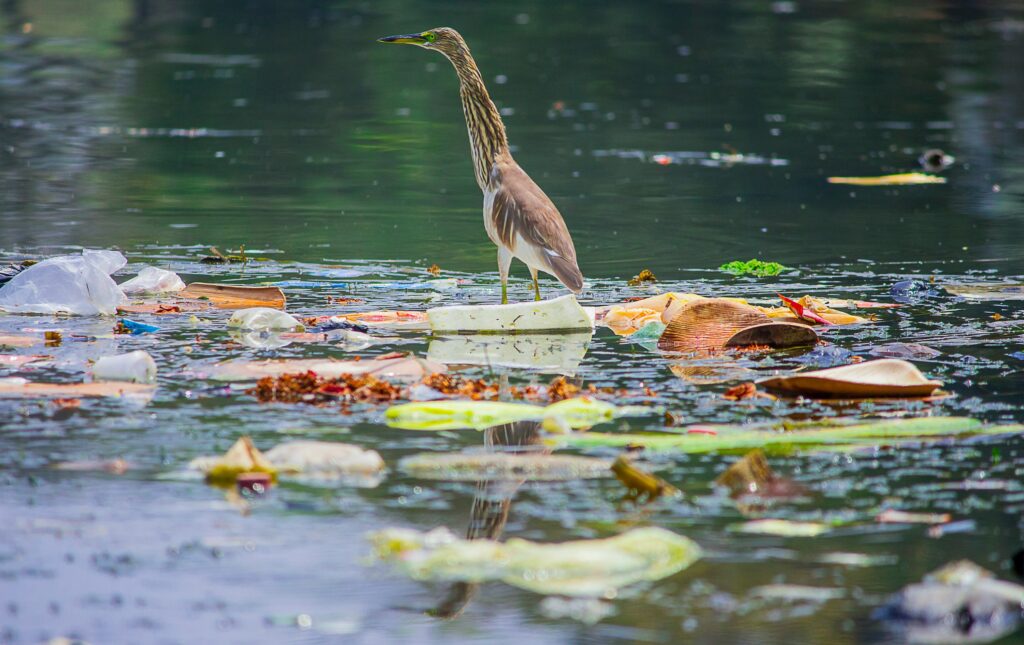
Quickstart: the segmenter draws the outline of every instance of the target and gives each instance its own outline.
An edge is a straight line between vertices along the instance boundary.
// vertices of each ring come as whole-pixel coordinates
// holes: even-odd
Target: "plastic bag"
[[[236,311],[228,321],[228,326],[249,330],[278,330],[282,331],[303,330],[303,325],[292,316],[282,311],[266,307],[254,307]]]
[[[140,270],[137,276],[119,285],[122,291],[127,294],[144,293],[163,293],[179,291],[185,289],[186,285],[176,273],[155,267],[148,266]]]
[[[93,378],[98,381],[126,381],[142,383],[151,383],[156,379],[157,368],[154,360],[148,353],[142,350],[138,350],[126,354],[101,357],[94,365],[92,370]]]
[[[0,288],[0,309],[15,313],[67,313],[81,315],[114,314],[118,305],[126,301],[125,295],[109,275],[126,265],[126,258],[118,251],[94,250],[83,250],[81,255],[59,256],[45,260],[26,269],[12,278],[8,283]]]

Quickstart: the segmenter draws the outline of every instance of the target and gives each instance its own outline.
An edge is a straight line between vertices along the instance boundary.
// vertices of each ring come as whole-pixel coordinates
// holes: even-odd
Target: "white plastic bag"
[[[146,266],[136,276],[119,285],[122,291],[127,294],[144,293],[163,293],[179,291],[185,289],[186,285],[176,273],[155,267]]]
[[[22,271],[0,289],[0,309],[14,313],[67,313],[81,315],[114,314],[118,305],[126,301],[125,295],[109,275],[126,265],[126,258],[118,251],[94,250],[83,250],[81,255],[59,256],[42,261]]]
[[[228,321],[228,326],[255,331],[269,330],[288,331],[304,329],[303,325],[291,315],[276,309],[265,307],[255,307],[236,311]]]
[[[154,360],[148,353],[142,350],[138,350],[126,354],[102,357],[93,365],[92,374],[95,381],[127,381],[141,383],[151,383],[156,379],[157,368]]]

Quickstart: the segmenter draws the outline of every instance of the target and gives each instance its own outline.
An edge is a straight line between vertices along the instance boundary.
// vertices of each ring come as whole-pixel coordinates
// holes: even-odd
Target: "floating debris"
[[[992,573],[964,559],[947,565],[927,575],[923,581],[906,586],[873,614],[874,618],[883,622],[905,641],[937,643],[990,642],[1006,636],[1021,628],[1021,606],[1024,602],[1024,587],[997,579]]]
[[[790,376],[772,377],[758,381],[759,385],[780,393],[828,398],[915,397],[930,396],[942,386],[942,382],[929,380],[911,363],[898,359],[880,359],[851,365],[810,372],[798,373]]]
[[[927,184],[947,184],[946,178],[928,174],[914,172],[910,173],[895,174],[873,177],[828,177],[828,184],[843,184],[861,186],[897,186]]]
[[[552,439],[552,443],[580,448],[595,447],[641,447],[655,451],[675,451],[687,453],[728,452],[745,452],[759,447],[766,452],[787,454],[795,450],[839,450],[883,444],[893,449],[903,444],[917,445],[923,441],[961,436],[1018,434],[1024,432],[1023,425],[986,425],[975,419],[956,417],[929,417],[842,424],[809,424],[798,430],[779,431],[772,426],[761,426],[760,430],[747,426],[710,425],[690,427],[685,434],[666,434],[604,433],[590,432],[569,434]]]
[[[639,468],[625,455],[619,455],[611,466],[612,471],[616,477],[629,491],[628,497],[636,501],[649,502],[666,495],[675,496],[680,494],[679,490],[664,480]]]
[[[780,519],[759,519],[733,525],[728,528],[735,532],[786,537],[816,537],[830,531],[831,526],[818,522],[805,522]]]
[[[259,380],[253,389],[246,390],[261,402],[304,403],[321,405],[340,403],[344,406],[353,403],[370,403],[377,404],[391,402],[400,398],[403,392],[402,388],[371,374],[343,374],[337,377],[327,378],[320,377],[313,370],[304,373],[292,374],[284,374],[278,377],[267,376]]]
[[[657,277],[648,269],[642,269],[639,274],[628,280],[627,284],[630,286],[638,286],[657,283]]]
[[[462,540],[443,527],[424,533],[406,529],[388,529],[371,533],[368,537],[379,560],[395,564],[404,573],[417,580],[482,582],[496,580],[537,593],[587,597],[615,597],[617,590],[639,582],[662,579],[686,568],[701,557],[701,550],[693,541],[661,528],[650,527],[633,529],[616,537],[543,544],[517,538],[501,543],[490,540]]]
[[[611,476],[611,461],[570,455],[518,454],[499,452],[474,452],[469,453],[423,453],[403,458],[398,465],[399,469],[413,476],[428,479],[451,481],[522,481],[566,481],[580,479],[603,478]]]

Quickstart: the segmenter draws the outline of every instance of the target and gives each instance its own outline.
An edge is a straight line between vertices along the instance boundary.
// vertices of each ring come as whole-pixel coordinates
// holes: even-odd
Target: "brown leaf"
[[[651,501],[666,494],[674,495],[680,493],[677,489],[661,479],[636,467],[627,455],[619,455],[613,463],[611,468],[617,479],[630,491],[632,498],[646,497],[646,501]]]
[[[639,286],[645,284],[657,283],[657,277],[648,269],[642,269],[640,273],[628,281],[628,286]]]
[[[756,398],[759,394],[755,385],[752,381],[734,386],[725,391],[722,396],[724,399],[736,401],[752,398]]]
[[[825,398],[914,397],[929,396],[943,384],[939,381],[928,380],[912,363],[897,359],[880,359],[829,369],[799,373],[789,376],[779,376],[761,380],[757,383],[769,389],[789,394]]]

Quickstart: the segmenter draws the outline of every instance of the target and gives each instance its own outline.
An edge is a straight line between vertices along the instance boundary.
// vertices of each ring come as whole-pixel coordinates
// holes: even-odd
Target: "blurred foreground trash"
[[[294,441],[282,443],[263,453],[256,448],[249,436],[243,436],[222,456],[199,457],[191,461],[188,469],[202,472],[209,483],[217,485],[232,485],[242,476],[263,473],[269,476],[269,481],[276,481],[279,475],[310,481],[342,480],[355,485],[373,487],[379,483],[379,476],[385,466],[378,452],[350,444],[316,441]]]
[[[0,310],[16,313],[34,313],[47,314],[64,313],[80,315],[113,315],[118,305],[123,304],[127,298],[110,276],[126,264],[126,258],[118,251],[94,250],[85,249],[81,255],[68,255],[51,258],[40,262],[19,273],[0,289]]]
[[[146,352],[142,350],[137,350],[126,354],[102,357],[95,364],[92,371],[93,377],[96,381],[125,381],[141,383],[151,383],[156,379],[157,368],[153,358]]]
[[[904,640],[911,642],[946,643],[977,643],[988,642],[1003,638],[1019,628],[1021,623],[1021,607],[1024,602],[1024,587],[998,579],[990,572],[967,560],[951,563],[927,575],[922,582],[907,585],[874,614],[875,618],[883,621]]]
[[[367,536],[378,560],[394,564],[400,571],[417,580],[482,582],[496,580],[537,593],[577,597],[616,597],[618,589],[644,581],[655,581],[669,576],[689,566],[702,556],[701,548],[690,539],[658,527],[635,528],[616,536],[600,539],[586,539],[557,543],[539,543],[514,537],[503,543],[485,539],[465,541],[443,527],[425,533],[403,528],[393,528],[376,531]]]

